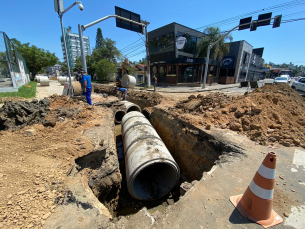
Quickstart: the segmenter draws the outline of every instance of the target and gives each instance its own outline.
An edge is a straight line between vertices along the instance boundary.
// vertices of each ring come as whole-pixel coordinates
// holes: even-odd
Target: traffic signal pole
[[[241,26],[245,26],[250,25],[253,23],[255,23],[267,21],[274,19],[276,19],[278,16],[277,17],[265,19],[264,20],[254,21],[247,23],[239,25],[236,26],[220,38],[215,42],[211,44],[208,45],[207,55],[206,58],[205,67],[203,83],[202,89],[205,89],[206,87],[206,83],[208,67],[210,52],[211,48],[215,45],[220,41],[223,39],[234,30],[239,27]]]
[[[80,42],[81,48],[81,57],[83,68],[87,73],[87,68],[85,54],[83,44],[83,31],[84,31],[88,28],[101,22],[113,17],[119,19],[145,27],[146,35],[146,48],[147,56],[149,56],[148,51],[148,42],[147,25],[149,24],[145,24],[128,19],[117,15],[109,15],[107,16],[92,22],[86,25],[78,25]],[[150,75],[149,68],[150,70],[149,62],[147,62],[148,64],[147,68],[148,72],[148,86],[150,86]]]

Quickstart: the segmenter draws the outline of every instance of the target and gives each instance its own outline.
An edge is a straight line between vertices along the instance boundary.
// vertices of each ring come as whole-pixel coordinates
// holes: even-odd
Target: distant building
[[[147,76],[147,65],[139,64],[136,65],[131,67],[135,70],[134,72],[134,76],[136,79],[137,84],[139,83],[143,83],[147,80],[145,80]]]
[[[242,41],[238,41],[230,43],[230,50],[228,54],[224,56],[221,65],[219,76],[219,80],[218,82],[223,84],[230,83],[235,83],[247,80],[248,81],[254,81],[258,80],[265,75],[265,71],[263,71],[264,60],[262,57],[264,48],[253,49],[253,46],[244,40],[240,40]]]
[[[158,84],[166,83],[169,84],[178,84],[176,83],[198,86],[202,78],[203,70],[205,66],[205,58],[199,58],[198,55],[197,45],[201,40],[204,35],[202,32],[198,31],[174,22],[149,32],[148,34],[151,71],[150,70],[151,77],[156,76]],[[207,83],[218,82],[218,77],[220,62],[221,61],[209,59],[209,68],[208,72]],[[176,39],[180,37],[185,37],[185,45],[178,49],[176,45]]]
[[[58,64],[56,64],[53,66],[48,67],[48,71],[50,75],[52,75],[56,73],[56,70],[61,71],[61,68],[62,66]]]
[[[70,67],[74,68],[76,58],[81,56],[80,42],[79,35],[79,34],[72,33],[72,27],[69,26],[68,28],[64,28],[64,33],[66,42],[68,57]],[[85,56],[90,55],[91,55],[90,46],[89,36],[83,36],[83,42],[84,46]],[[62,35],[60,38],[61,42],[63,55],[65,61],[65,56],[64,45]]]

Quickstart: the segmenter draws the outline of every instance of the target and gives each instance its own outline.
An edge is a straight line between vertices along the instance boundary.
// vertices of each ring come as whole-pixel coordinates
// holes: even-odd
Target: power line
[[[134,46],[131,46],[131,47],[127,49],[122,52],[123,54],[131,51],[131,50],[135,49],[139,47],[143,47],[145,45],[142,43],[140,43]]]
[[[143,47],[145,45],[141,46],[129,53],[123,56],[128,56],[130,54]]]
[[[128,45],[120,50],[118,51],[121,51],[130,46],[136,43],[142,39],[138,39],[138,40]]]

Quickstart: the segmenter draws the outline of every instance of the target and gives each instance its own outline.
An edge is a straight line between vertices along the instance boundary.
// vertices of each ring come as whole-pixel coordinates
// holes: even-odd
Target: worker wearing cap
[[[92,105],[91,98],[92,87],[91,82],[91,77],[82,69],[80,70],[81,74],[81,78],[79,80],[80,84],[81,82],[83,92],[82,94],[86,96],[87,103],[90,105]]]

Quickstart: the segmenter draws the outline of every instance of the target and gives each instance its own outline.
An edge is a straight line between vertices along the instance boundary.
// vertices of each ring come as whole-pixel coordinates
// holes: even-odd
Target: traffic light
[[[250,31],[255,31],[257,28],[257,23],[258,25],[257,20],[255,20],[251,22],[253,23],[250,25]]]
[[[280,15],[276,16],[276,18],[274,20],[273,24],[273,28],[277,28],[280,27],[282,16],[283,15]]]

